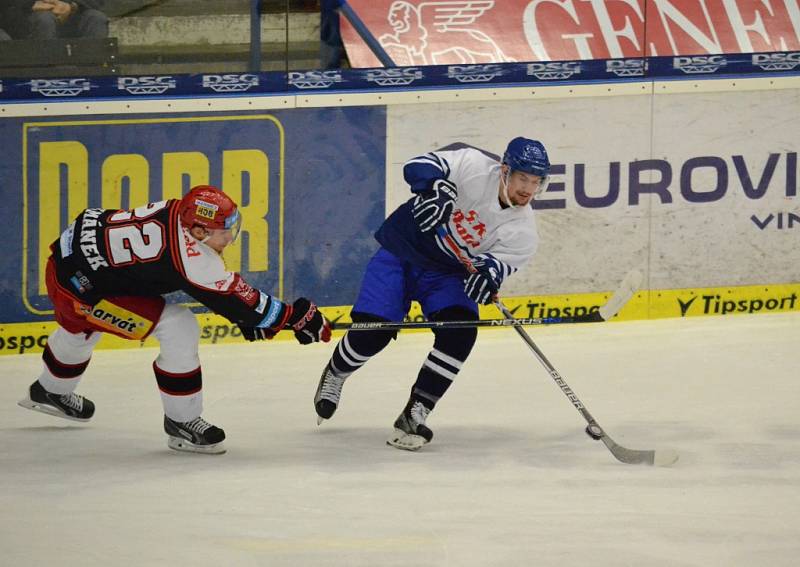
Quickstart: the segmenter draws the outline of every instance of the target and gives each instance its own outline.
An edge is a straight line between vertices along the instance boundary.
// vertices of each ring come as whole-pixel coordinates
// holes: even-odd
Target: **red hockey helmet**
[[[236,203],[223,192],[215,187],[206,185],[201,185],[192,188],[181,200],[179,214],[182,225],[189,229],[196,225],[209,229],[223,229],[231,230],[235,239],[238,235],[241,224],[241,218]]]

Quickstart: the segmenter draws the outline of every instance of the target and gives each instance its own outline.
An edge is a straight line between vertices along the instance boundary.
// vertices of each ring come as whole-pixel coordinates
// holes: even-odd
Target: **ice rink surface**
[[[788,567],[800,566],[800,439],[798,353],[800,349],[800,313],[527,328],[536,342],[615,441],[630,448],[675,448],[682,457],[672,469],[618,464],[604,446],[582,433],[585,423],[513,330],[483,330],[470,360],[428,422],[436,434],[432,443],[415,454],[384,445],[432,340],[430,333],[406,334],[347,381],[338,414],[318,428],[311,402],[319,375],[335,343],[305,347],[286,342],[203,347],[201,351],[205,381],[205,418],[226,429],[228,454],[218,456],[183,454],[167,449],[162,414],[151,365],[157,350],[98,350],[78,391],[97,403],[97,413],[89,424],[76,424],[19,408],[16,403],[40,369],[39,355],[0,356],[4,387],[0,391],[0,562],[1,566],[163,566],[311,566],[661,566]]]

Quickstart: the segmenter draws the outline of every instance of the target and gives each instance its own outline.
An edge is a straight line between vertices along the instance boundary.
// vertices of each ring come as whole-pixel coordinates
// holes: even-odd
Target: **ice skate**
[[[314,399],[315,410],[318,416],[317,423],[319,426],[323,421],[331,418],[337,409],[341,394],[342,388],[346,378],[337,376],[328,363],[323,371]]]
[[[165,416],[164,421],[164,429],[168,436],[168,446],[172,449],[179,451],[215,454],[225,453],[226,449],[223,443],[226,433],[220,428],[212,425],[200,417],[187,422],[177,422]]]
[[[37,379],[29,388],[28,396],[17,403],[22,407],[54,416],[75,421],[86,422],[90,420],[94,413],[95,409],[94,403],[86,398],[74,393],[58,394],[47,392]]]
[[[412,398],[408,403],[406,407],[394,423],[394,432],[387,441],[387,444],[397,448],[411,451],[415,451],[419,449],[425,444],[431,441],[433,437],[433,431],[424,424],[430,410],[418,400]]]

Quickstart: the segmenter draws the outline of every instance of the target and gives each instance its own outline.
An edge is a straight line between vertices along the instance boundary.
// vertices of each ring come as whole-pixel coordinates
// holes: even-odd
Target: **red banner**
[[[800,50],[800,0],[348,0],[350,4],[398,66],[618,58],[623,57],[761,52]],[[342,35],[352,67],[377,67],[381,65],[351,26],[342,17]]]

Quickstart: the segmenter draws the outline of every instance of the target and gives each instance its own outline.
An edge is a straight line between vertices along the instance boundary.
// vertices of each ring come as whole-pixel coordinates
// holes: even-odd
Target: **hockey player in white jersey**
[[[351,315],[353,322],[400,321],[408,313],[412,299],[419,302],[426,317],[433,321],[478,320],[478,304],[489,304],[507,277],[529,262],[537,249],[538,237],[531,201],[546,188],[550,164],[547,153],[541,142],[520,137],[511,140],[500,162],[486,152],[459,143],[460,149],[435,151],[409,160],[404,166],[404,176],[414,196],[390,215],[375,234],[381,247],[369,262]],[[432,440],[433,434],[425,420],[450,386],[469,355],[477,337],[477,328],[434,328],[434,343],[419,371],[407,404],[395,422],[388,444],[402,449],[416,450]],[[338,406],[345,380],[396,337],[396,331],[349,331],[340,341],[322,374],[314,399],[319,422],[332,417]]]

